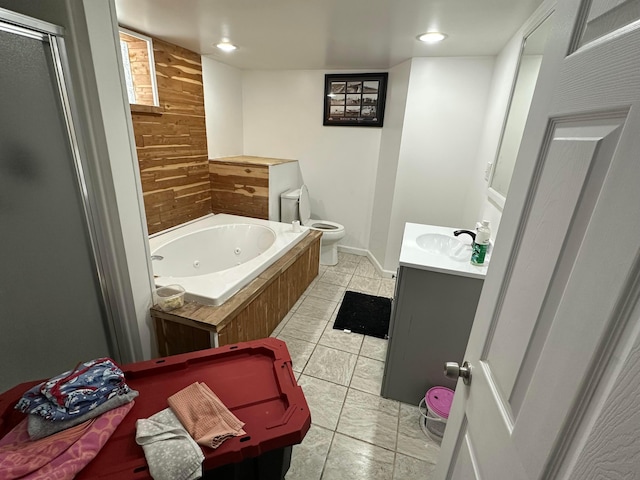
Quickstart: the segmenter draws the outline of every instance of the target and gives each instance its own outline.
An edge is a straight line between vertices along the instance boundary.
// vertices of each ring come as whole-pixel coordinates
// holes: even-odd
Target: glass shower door
[[[102,288],[93,251],[83,195],[82,173],[77,160],[77,152],[68,126],[60,84],[57,51],[50,34],[0,22],[0,214],[0,249],[2,278],[0,285],[0,391],[27,380],[50,376],[73,367],[77,362],[103,356],[109,356],[114,352]]]

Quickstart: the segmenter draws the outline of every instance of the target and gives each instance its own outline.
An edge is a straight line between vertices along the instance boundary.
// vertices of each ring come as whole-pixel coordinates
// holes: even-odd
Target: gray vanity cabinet
[[[456,382],[443,376],[443,364],[448,361],[462,363],[484,279],[401,266],[398,271],[389,332],[389,341],[381,393],[383,397],[417,405],[428,389],[438,385],[455,388]]]

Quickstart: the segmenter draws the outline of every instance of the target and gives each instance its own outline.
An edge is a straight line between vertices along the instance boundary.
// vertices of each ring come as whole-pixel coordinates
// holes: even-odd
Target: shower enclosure
[[[0,392],[19,382],[42,377],[47,377],[73,367],[77,362],[103,356],[122,359],[118,340],[119,326],[110,307],[104,280],[105,267],[98,251],[99,242],[82,160],[83,155],[73,117],[72,96],[66,77],[64,31],[60,27],[0,9],[0,106],[0,255],[3,275],[0,286]]]

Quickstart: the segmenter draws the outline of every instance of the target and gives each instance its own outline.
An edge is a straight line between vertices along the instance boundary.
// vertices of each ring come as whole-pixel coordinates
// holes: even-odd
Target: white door
[[[640,479],[640,0],[560,0],[555,13],[553,28],[506,204],[491,266],[483,288],[465,359],[473,365],[470,386],[459,381],[435,476],[438,480],[623,479]]]

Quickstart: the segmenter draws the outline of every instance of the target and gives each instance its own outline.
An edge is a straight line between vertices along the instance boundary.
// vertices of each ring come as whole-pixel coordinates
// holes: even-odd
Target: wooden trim
[[[179,309],[167,313],[155,306],[151,308],[151,315],[154,321],[159,353],[163,356],[172,355],[212,347],[210,340],[204,341],[205,335],[209,340],[211,331],[218,333],[219,346],[268,337],[318,274],[319,264],[321,232],[310,230],[305,238],[244,288],[221,306],[210,306],[189,302]],[[177,334],[181,338],[174,338]]]
[[[236,165],[240,164],[269,166],[278,165],[285,163],[295,162],[298,160],[288,159],[283,159],[266,157],[250,156],[244,156],[221,157],[214,159],[210,159],[210,162],[231,164]]]
[[[130,109],[132,113],[144,114],[153,115],[161,115],[164,113],[164,109],[161,107],[148,105],[136,104],[130,104]]]

